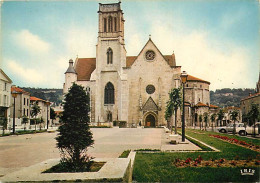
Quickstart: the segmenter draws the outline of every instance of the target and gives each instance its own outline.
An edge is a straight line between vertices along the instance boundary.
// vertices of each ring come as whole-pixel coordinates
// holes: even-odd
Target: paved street
[[[59,152],[56,147],[56,140],[54,139],[57,134],[56,132],[54,133],[50,133],[32,134],[16,136],[0,137],[0,175],[4,175],[11,172],[18,170],[23,167],[26,167],[43,161],[48,159],[55,158],[59,158]],[[131,129],[127,128],[123,129],[115,128],[106,129],[98,128],[92,128],[93,136],[95,140],[94,148],[89,149],[90,154],[95,157],[118,157],[124,150],[131,149],[149,148],[152,149],[160,149],[161,145],[161,138],[163,130],[161,129]]]
[[[169,134],[164,132],[164,129],[160,128],[91,128],[95,142],[94,147],[89,148],[89,154],[94,157],[99,158],[116,158],[125,150],[132,149],[130,150],[145,149],[157,149],[174,151],[175,150],[198,150],[198,147],[188,142],[184,144],[174,145],[169,145]],[[57,132],[47,133],[31,134],[16,136],[0,137],[0,175],[2,176],[8,173],[39,163],[48,159],[59,158],[59,152],[56,146],[56,141],[55,139]]]

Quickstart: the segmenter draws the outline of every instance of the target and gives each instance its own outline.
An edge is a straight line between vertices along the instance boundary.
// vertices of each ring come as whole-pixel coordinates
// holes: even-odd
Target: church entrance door
[[[151,114],[147,115],[147,116],[145,120],[145,126],[151,127],[155,127],[155,119],[154,115]]]

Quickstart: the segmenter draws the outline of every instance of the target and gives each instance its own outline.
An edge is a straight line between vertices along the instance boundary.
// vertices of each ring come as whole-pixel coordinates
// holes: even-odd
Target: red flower
[[[221,158],[219,161],[219,163],[223,163],[225,160],[226,159]]]

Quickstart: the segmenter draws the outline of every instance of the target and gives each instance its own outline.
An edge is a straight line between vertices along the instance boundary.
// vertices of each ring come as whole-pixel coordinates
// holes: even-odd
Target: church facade
[[[173,88],[178,88],[181,83],[180,78],[181,70],[181,66],[177,66],[174,53],[167,55],[162,54],[150,37],[140,52],[137,56],[127,56],[124,38],[124,21],[123,12],[121,8],[121,2],[109,4],[99,4],[99,8],[98,39],[96,47],[96,58],[76,58],[75,64],[72,59],[69,62],[69,66],[65,74],[65,82],[63,88],[64,94],[67,93],[73,82],[84,86],[90,95],[90,100],[91,112],[90,114],[92,123],[101,122],[126,121],[129,127],[132,124],[142,124],[142,126],[149,126],[154,127],[168,124],[164,118],[164,114],[167,102],[169,98],[168,93]],[[189,125],[194,125],[196,121],[194,114],[201,110],[202,112],[210,110],[209,86],[210,82],[188,75],[188,77],[185,89],[186,93],[186,117]],[[181,122],[180,111],[178,113],[178,125]]]

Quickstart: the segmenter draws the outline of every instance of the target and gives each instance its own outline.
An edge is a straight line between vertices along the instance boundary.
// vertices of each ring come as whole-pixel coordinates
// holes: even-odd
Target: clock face
[[[146,59],[149,60],[153,60],[155,58],[155,54],[154,51],[149,50],[149,51],[146,52]]]

